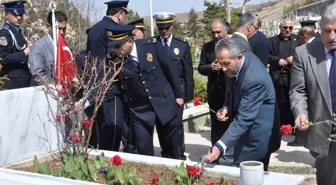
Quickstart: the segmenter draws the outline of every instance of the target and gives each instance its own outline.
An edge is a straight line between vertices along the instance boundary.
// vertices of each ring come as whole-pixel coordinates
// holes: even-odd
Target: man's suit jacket
[[[296,48],[293,58],[293,65],[291,71],[292,77],[290,83],[290,103],[292,112],[295,118],[301,114],[305,114],[311,122],[319,122],[328,120],[332,120],[332,109],[330,91],[327,72],[325,51],[320,39],[315,39],[310,43],[306,44]],[[320,154],[328,154],[329,145],[328,138],[330,137],[331,129],[331,124],[319,124],[310,127],[302,136],[304,140],[304,146],[310,150]]]
[[[54,50],[53,44],[51,38],[47,33],[45,36],[44,36],[38,40],[33,44],[29,54],[28,63],[30,71],[32,75],[31,84],[29,85],[33,86],[37,86],[42,85],[44,84],[40,81],[39,75],[40,76],[46,80],[47,82],[51,82],[53,77],[52,77],[54,73],[54,63],[55,63],[53,50]]]
[[[213,40],[204,44],[202,47],[200,59],[200,62],[198,66],[198,70],[200,74],[208,77],[207,87],[207,91],[208,101],[210,107],[215,107],[219,106],[219,108],[221,107],[224,102],[218,102],[218,94],[213,94],[218,92],[222,92],[221,95],[224,96],[229,92],[230,85],[231,83],[231,79],[221,70],[217,71],[213,71],[211,65],[216,59],[215,48],[216,42],[217,41]]]
[[[260,160],[264,158],[269,151],[268,147],[272,131],[275,112],[275,90],[271,79],[265,68],[257,56],[250,52],[244,53],[245,58],[236,83],[234,101],[234,107],[236,115],[228,130],[223,136],[219,142],[221,142],[225,144],[228,149],[234,146],[234,163],[238,164],[243,161],[250,160]],[[224,105],[229,107],[231,105]]]
[[[261,60],[265,67],[267,66],[269,58],[269,42],[267,38],[263,32],[257,31],[255,35],[249,40],[250,45],[252,49],[252,52]]]
[[[243,53],[246,52],[252,51],[250,44],[247,39],[242,36],[238,34],[234,33],[231,38],[234,39],[241,49]]]

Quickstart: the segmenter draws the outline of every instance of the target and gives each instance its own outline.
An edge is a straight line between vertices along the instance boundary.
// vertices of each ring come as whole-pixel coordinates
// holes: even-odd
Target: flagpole
[[[152,4],[152,0],[149,0],[150,12],[150,19],[151,33],[151,37],[155,36],[154,35],[154,30],[153,23],[154,25],[153,20],[153,15]]]
[[[54,71],[56,72],[57,55],[57,38],[58,24],[56,20],[55,15],[56,3],[52,1],[49,6],[51,8],[52,12],[52,25],[55,25],[53,26],[52,26],[53,34],[53,38],[54,54],[54,59],[55,63],[54,67],[55,67]]]

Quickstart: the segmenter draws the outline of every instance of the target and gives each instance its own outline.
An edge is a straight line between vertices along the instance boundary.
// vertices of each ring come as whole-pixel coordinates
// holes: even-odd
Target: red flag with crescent
[[[62,85],[62,86],[71,84],[72,81],[75,75],[77,70],[77,66],[75,62],[72,60],[73,58],[72,54],[67,44],[64,39],[63,35],[59,32],[58,33],[58,38],[57,53],[56,70],[55,81],[56,85]]]

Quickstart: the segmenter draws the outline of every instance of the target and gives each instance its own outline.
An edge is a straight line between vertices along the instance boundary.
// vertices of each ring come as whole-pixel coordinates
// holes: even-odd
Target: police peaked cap
[[[136,20],[129,23],[128,24],[128,25],[132,25],[139,29],[145,30],[145,28],[144,19],[142,18],[137,20]]]
[[[156,24],[158,28],[163,28],[170,27],[173,23],[174,20],[173,19],[177,16],[173,13],[167,12],[159,12],[161,13],[157,13],[152,17],[156,20]]]
[[[103,4],[106,4],[108,7],[108,9],[118,8],[122,8],[126,13],[130,13],[129,12],[127,8],[129,1],[127,0],[116,0],[112,1],[106,2]]]
[[[25,14],[25,10],[24,5],[26,2],[26,0],[2,0],[4,1],[0,4],[4,6],[6,12],[10,12],[16,15],[21,15]]]

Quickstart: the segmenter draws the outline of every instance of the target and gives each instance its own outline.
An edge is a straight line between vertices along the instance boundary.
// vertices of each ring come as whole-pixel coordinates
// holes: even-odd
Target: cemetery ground
[[[306,180],[300,185],[316,185],[315,174],[315,168],[313,167],[315,159],[311,156],[308,150],[303,147],[295,147],[287,146],[287,143],[293,140],[295,138],[292,136],[283,136],[280,149],[274,153],[272,155],[270,160],[269,171],[274,172],[278,172],[282,173],[304,175]],[[185,133],[185,144],[187,160],[195,161],[199,161],[202,155],[206,154],[208,150],[211,145],[210,136],[210,128],[205,127],[202,132],[196,133]],[[160,156],[160,146],[158,140],[156,132],[154,137],[155,153],[156,156]]]

